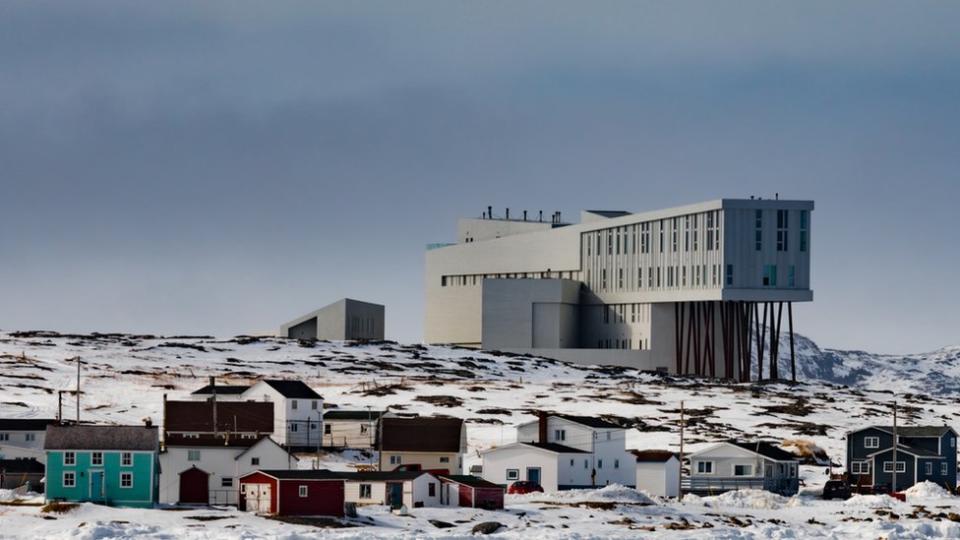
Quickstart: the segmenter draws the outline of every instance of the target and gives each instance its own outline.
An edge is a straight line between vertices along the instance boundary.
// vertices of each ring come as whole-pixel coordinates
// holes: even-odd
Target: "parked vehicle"
[[[822,498],[826,500],[835,499],[849,499],[851,496],[851,488],[847,483],[841,480],[830,480],[825,483],[822,494]]]
[[[518,481],[511,484],[508,488],[507,493],[510,494],[526,494],[536,492],[544,492],[543,488],[538,483],[529,481]]]

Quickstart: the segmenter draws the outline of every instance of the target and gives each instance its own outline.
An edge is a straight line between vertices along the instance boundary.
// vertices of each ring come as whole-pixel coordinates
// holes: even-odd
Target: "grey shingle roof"
[[[224,395],[237,395],[241,394],[249,388],[249,386],[239,385],[215,385],[216,393]],[[207,395],[213,393],[214,386],[209,384],[193,392],[192,395]]]
[[[440,475],[440,478],[475,488],[493,488],[502,490],[506,489],[504,487],[475,476],[469,475]]]
[[[795,455],[766,442],[744,441],[736,441],[730,440],[729,443],[744,449],[764,456],[777,461],[785,461],[798,460],[799,458]]]
[[[440,417],[415,417],[411,418],[391,417],[386,417],[381,420],[382,442],[382,450],[387,451],[435,452],[461,452],[461,433],[463,426],[463,420],[458,418]]]
[[[154,451],[158,450],[158,430],[156,426],[127,426],[93,425],[67,426],[52,425],[47,427],[44,448],[48,450],[113,450]]]

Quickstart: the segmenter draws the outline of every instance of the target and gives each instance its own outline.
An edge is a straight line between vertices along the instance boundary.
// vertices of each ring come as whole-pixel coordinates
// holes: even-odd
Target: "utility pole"
[[[893,449],[892,453],[893,467],[891,490],[895,494],[897,490],[897,447],[898,443],[897,428],[897,403],[894,399],[893,404]]]
[[[383,458],[382,454],[383,442],[383,426],[384,416],[389,409],[388,405],[381,413],[377,425],[377,437],[378,457],[377,455],[378,461],[377,471],[383,471],[382,466]]]
[[[322,440],[323,435],[321,426],[323,425],[323,414],[322,410],[318,410],[318,432],[316,454],[317,460],[317,464],[319,467],[320,456],[321,452]],[[309,436],[309,420],[308,422],[308,438]],[[308,445],[309,443],[309,437],[308,439]]]
[[[62,410],[62,405],[63,391],[59,389],[58,394],[58,404],[57,423],[62,425],[63,421]]]
[[[683,496],[682,487],[683,463],[684,445],[684,436],[685,418],[684,401],[680,401],[680,453],[679,457],[678,482],[678,500],[682,500]]]
[[[80,422],[80,387],[81,367],[82,359],[78,356],[74,359],[77,363],[77,373],[76,396],[76,422],[78,426]]]
[[[209,376],[209,383],[211,387],[212,395],[212,409],[213,429],[214,437],[216,437],[218,433],[217,416],[217,398],[215,380],[215,376]]]

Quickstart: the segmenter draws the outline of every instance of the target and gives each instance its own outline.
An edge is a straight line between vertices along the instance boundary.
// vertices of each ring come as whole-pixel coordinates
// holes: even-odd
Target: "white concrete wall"
[[[636,462],[636,489],[644,491],[651,495],[666,497],[677,497],[679,493],[679,461],[673,458],[665,462]]]
[[[259,381],[242,394],[243,400],[268,401],[274,403],[274,426],[273,437],[280,445],[301,446],[316,446],[323,432],[323,423],[322,419],[323,399],[288,399],[264,381]],[[297,426],[296,432],[292,431],[291,424],[295,422]],[[296,409],[293,408],[296,400]]]

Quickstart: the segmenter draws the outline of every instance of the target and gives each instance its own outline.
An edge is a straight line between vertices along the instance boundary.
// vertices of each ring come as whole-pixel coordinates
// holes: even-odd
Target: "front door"
[[[537,467],[527,467],[527,480],[535,483],[540,484],[541,476],[541,468]]]
[[[245,509],[246,511],[266,514],[270,513],[271,486],[265,483],[261,484],[257,483],[249,483],[244,485]]]
[[[103,502],[105,499],[104,470],[92,470],[89,472],[90,476],[90,493],[89,497],[91,501],[98,502]]]
[[[400,508],[403,504],[403,483],[392,482],[387,484],[387,503],[391,508],[396,509]]]

